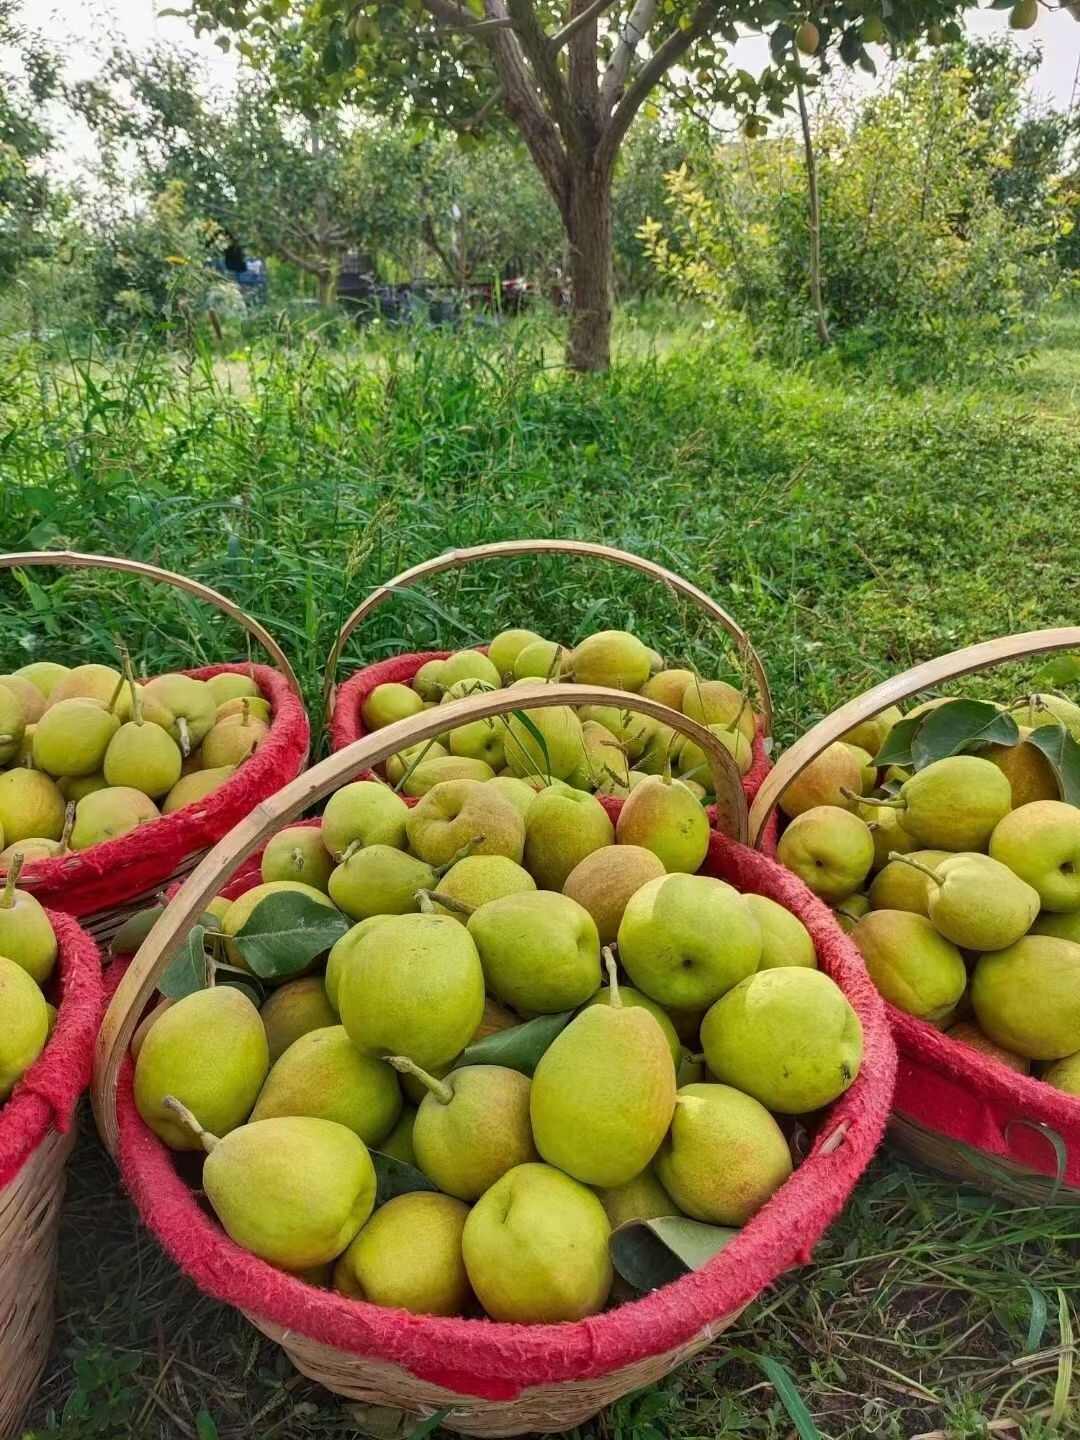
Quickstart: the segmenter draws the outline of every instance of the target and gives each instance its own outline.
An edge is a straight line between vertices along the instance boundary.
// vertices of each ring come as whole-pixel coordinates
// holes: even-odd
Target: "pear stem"
[[[248,697],[243,697],[242,702],[242,708],[240,724],[245,727],[249,725],[250,721],[250,703]]]
[[[841,793],[848,799],[858,804],[878,808],[883,808],[899,810],[904,810],[908,808],[907,803],[903,798],[899,797],[888,798],[875,796],[871,798],[851,790],[846,787],[841,787]]]
[[[4,889],[0,897],[0,908],[10,909],[14,906],[15,900],[14,894],[19,876],[24,862],[24,854],[18,850],[12,857],[8,870]]]
[[[123,642],[117,639],[116,643],[121,660],[123,683],[130,687],[132,702],[132,716],[135,722],[140,726],[144,723],[143,718],[141,701],[137,688],[129,650]]]
[[[177,730],[179,738],[180,748],[185,759],[189,757],[192,749],[187,721],[183,715],[179,715],[176,719]]]
[[[359,851],[364,848],[364,841],[357,839],[350,843],[342,854],[340,858],[339,864],[344,865]],[[301,853],[298,849],[292,853],[302,861]],[[302,863],[297,863],[296,868],[302,868]]]
[[[121,675],[113,691],[107,708],[110,713],[114,712],[115,707],[119,700],[121,694],[127,683],[126,679]]]
[[[903,853],[891,851],[888,857],[890,862],[896,861],[904,864],[923,873],[931,880],[939,886],[943,883],[939,875],[935,870]]]
[[[440,1104],[449,1104],[453,1098],[454,1092],[452,1087],[415,1064],[412,1060],[402,1056],[386,1057],[388,1063],[400,1073],[410,1075],[421,1082]]]
[[[436,906],[441,906],[448,910],[468,917],[475,913],[476,907],[470,905],[455,898],[441,894],[437,891],[423,890],[417,892],[417,897],[423,913],[436,913]]]
[[[65,808],[65,818],[60,843],[60,854],[66,854],[70,848],[70,838],[75,821],[76,809],[76,802],[69,802]]]
[[[191,1131],[199,1140],[206,1152],[210,1153],[219,1142],[219,1138],[204,1129],[192,1112],[175,1097],[167,1094],[162,1101],[163,1106],[174,1114],[181,1124]]]
[[[472,836],[444,865],[435,868],[434,872],[437,878],[441,878],[460,861],[470,856],[477,846],[487,838],[484,834]]]
[[[622,1008],[622,1000],[618,983],[616,962],[611,947],[604,947],[602,952],[608,979],[609,991],[609,1003],[612,1008],[617,1009]]]

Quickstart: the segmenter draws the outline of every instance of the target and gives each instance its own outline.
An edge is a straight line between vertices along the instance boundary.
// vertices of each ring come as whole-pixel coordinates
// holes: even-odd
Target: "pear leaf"
[[[923,721],[911,742],[911,756],[917,771],[939,760],[996,744],[1011,746],[1017,744],[1020,738],[1018,726],[1012,717],[989,702],[957,698],[919,717]]]
[[[1063,725],[1050,724],[1034,729],[1027,738],[1047,759],[1058,783],[1062,799],[1069,804],[1080,807],[1080,745]]]
[[[575,1012],[567,1011],[549,1015],[543,1015],[517,1026],[494,1032],[467,1047],[458,1060],[456,1066],[479,1064],[500,1065],[531,1076],[545,1051],[569,1022]]]
[[[872,759],[875,767],[880,768],[890,765],[909,766],[912,762],[911,743],[925,716],[920,715],[902,719],[893,725],[877,755]]]
[[[1036,672],[1034,679],[1034,687],[1041,689],[1059,689],[1080,680],[1080,654],[1060,654],[1053,657]]]
[[[326,951],[350,929],[352,923],[337,909],[319,902],[299,891],[280,891],[268,895],[256,905],[242,928],[232,939],[250,970],[261,979],[276,981],[287,979],[300,973],[315,959]]]
[[[158,984],[158,990],[164,996],[172,1000],[178,1000],[206,987],[208,980],[208,959],[205,947],[206,928],[200,923],[192,927],[182,949],[172,960]]]
[[[636,1289],[646,1291],[657,1289],[706,1264],[726,1247],[739,1232],[735,1229],[710,1225],[682,1216],[673,1215],[651,1219],[629,1221],[617,1227],[611,1234],[609,1246],[613,1266],[620,1276]]]
[[[110,950],[113,955],[132,955],[137,951],[164,910],[164,906],[159,904],[137,912],[128,917],[114,934],[110,943]]]
[[[416,1167],[398,1158],[372,1149],[370,1153],[375,1170],[377,1183],[375,1208],[400,1195],[418,1191],[436,1191],[437,1187]]]

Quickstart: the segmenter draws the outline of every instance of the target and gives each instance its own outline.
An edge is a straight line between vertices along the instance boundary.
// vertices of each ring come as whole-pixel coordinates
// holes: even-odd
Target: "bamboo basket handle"
[[[1080,627],[1061,627],[996,638],[954,651],[891,677],[852,700],[817,724],[780,756],[758,792],[752,806],[749,819],[751,843],[757,845],[774,810],[787,787],[818,756],[845,733],[884,710],[936,685],[1013,660],[1065,649],[1080,648]]]
[[[295,672],[280,646],[261,624],[221,593],[186,576],[145,563],[125,558],[69,551],[37,551],[0,554],[0,570],[29,567],[54,566],[65,568],[101,568],[138,575],[146,579],[167,584],[192,595],[227,615],[259,642],[297,695],[301,693]]]
[[[772,697],[764,667],[746,632],[723,608],[701,589],[677,574],[646,558],[601,544],[567,539],[531,539],[498,542],[448,551],[405,570],[372,591],[345,620],[328,657],[323,697],[324,715],[328,717],[334,699],[337,671],[343,649],[349,637],[364,619],[393,595],[429,577],[476,562],[494,558],[554,553],[583,556],[629,567],[655,579],[670,590],[692,601],[735,642],[741,660],[749,664],[753,674],[766,735],[771,737],[773,722]]]
[[[695,721],[651,699],[602,687],[541,684],[487,693],[441,705],[389,725],[337,751],[262,802],[206,855],[182,886],[137,953],[115,991],[96,1043],[93,1097],[100,1131],[111,1151],[117,1144],[116,1088],[120,1067],[139,1019],[163,971],[183,943],[193,923],[237,868],[274,834],[344,784],[403,749],[434,738],[448,728],[517,710],[572,704],[618,705],[663,721],[702,747],[710,763],[717,800],[717,826],[737,840],[746,840],[746,801],[735,762],[713,734]]]

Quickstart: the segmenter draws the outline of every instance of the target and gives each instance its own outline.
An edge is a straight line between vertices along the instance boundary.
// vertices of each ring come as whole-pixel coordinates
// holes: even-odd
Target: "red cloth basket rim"
[[[882,1002],[854,948],[829,911],[800,881],[764,856],[714,832],[706,865],[742,888],[770,895],[803,919],[816,943],[823,968],[840,982],[862,1021],[865,1047],[864,1064],[853,1086],[830,1109],[809,1153],[786,1184],[744,1228],[736,1239],[706,1267],[624,1306],[578,1322],[535,1326],[509,1325],[485,1320],[424,1317],[354,1301],[290,1277],[238,1248],[200,1207],[173,1165],[171,1154],[143,1123],[133,1103],[133,1063],[126,1057],[118,1090],[119,1160],[124,1179],[142,1216],[172,1258],[209,1295],[346,1353],[389,1361],[426,1380],[461,1393],[492,1399],[509,1399],[530,1386],[602,1375],[680,1346],[743,1306],[791,1266],[808,1262],[815,1243],[841,1209],[883,1135],[894,1085],[896,1057]],[[257,863],[250,862],[227,887],[238,893],[258,880]],[[829,1154],[821,1153],[825,1139],[846,1125],[843,1142]],[[606,807],[617,814],[618,800]]]
[[[121,903],[168,879],[184,860],[216,842],[259,802],[301,773],[309,751],[310,729],[304,705],[280,672],[269,666],[254,663],[216,664],[180,672],[202,680],[223,673],[245,674],[253,678],[271,705],[272,716],[269,735],[257,751],[228,780],[208,797],[146,824],[129,834],[61,858],[35,861],[25,866],[19,884],[43,902],[80,917]]]
[[[52,1128],[63,1133],[70,1128],[77,1103],[90,1080],[94,1046],[104,1007],[104,990],[98,946],[70,915],[49,910],[48,915],[57,938],[58,956],[56,969],[58,989],[57,1016],[54,1031],[41,1055],[24,1075],[6,1102],[0,1104],[0,1190],[10,1183]]]

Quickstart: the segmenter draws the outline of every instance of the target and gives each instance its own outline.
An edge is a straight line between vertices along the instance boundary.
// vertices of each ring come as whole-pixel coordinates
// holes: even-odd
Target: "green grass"
[[[619,364],[607,379],[570,379],[555,368],[553,336],[518,326],[501,334],[349,348],[286,334],[232,357],[141,349],[88,359],[23,349],[0,352],[0,531],[7,549],[70,546],[157,561],[218,586],[266,623],[292,656],[315,709],[325,660],[341,617],[381,579],[449,546],[532,534],[598,538],[655,558],[701,584],[745,624],[770,670],[783,744],[853,693],[914,662],[989,635],[1077,620],[1076,508],[1080,467],[1080,315],[1050,316],[1045,343],[1025,369],[964,389],[929,386],[903,394],[829,364],[783,373],[685,320],[678,335],[641,323],[622,325]],[[590,1437],[776,1437],[798,1433],[755,1353],[785,1366],[825,1440],[924,1435],[1038,1437],[1080,1433],[1069,1395],[1080,1219],[1074,1210],[1013,1210],[884,1158],[878,1161],[806,1270],[786,1276],[747,1311],[729,1339],[658,1388],[623,1402],[579,1433]],[[237,1315],[197,1295],[140,1228],[95,1140],[83,1137],[65,1215],[57,1349],[32,1418],[36,1435],[65,1437],[307,1437],[386,1430],[386,1417],[361,1413],[306,1382]],[[675,659],[722,668],[723,647],[701,622],[644,579],[575,562],[500,562],[452,575],[383,607],[352,643],[349,666],[407,648],[467,644],[515,622],[570,640],[593,628],[629,624]],[[150,669],[244,654],[241,634],[180,596],[119,577],[37,570],[21,581],[0,575],[0,661],[6,669],[40,654],[101,659],[119,632]],[[987,687],[1005,695],[1023,690],[1021,670]]]

